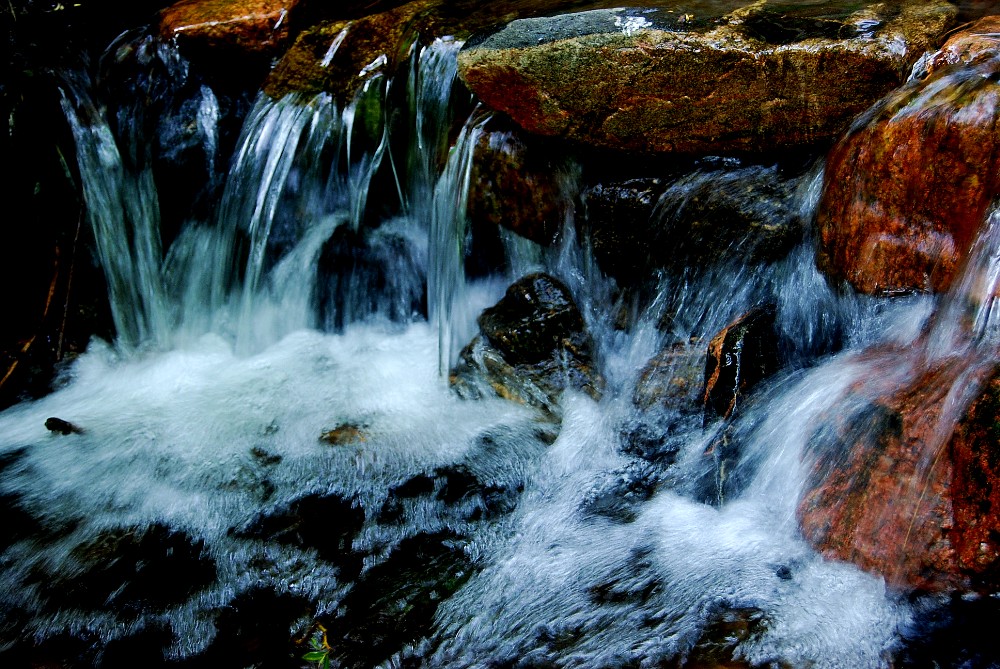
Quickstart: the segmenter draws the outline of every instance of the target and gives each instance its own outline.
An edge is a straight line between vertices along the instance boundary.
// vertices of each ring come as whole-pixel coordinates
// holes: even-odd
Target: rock
[[[316,550],[319,558],[338,567],[338,579],[346,581],[356,577],[362,568],[362,555],[354,551],[353,542],[364,525],[366,514],[356,503],[335,494],[326,495],[310,494],[293,501],[285,507],[259,516],[245,528],[237,532],[238,536],[255,538],[260,540]]]
[[[502,299],[478,317],[480,333],[461,353],[459,363],[450,375],[450,382],[463,397],[480,397],[489,389],[493,394],[539,408],[551,413],[558,413],[558,399],[564,389],[573,388],[598,398],[602,382],[593,367],[591,339],[580,312],[566,287],[552,276],[539,273],[526,276],[511,285]]]
[[[58,433],[63,435],[76,434],[82,434],[83,430],[72,423],[56,417],[51,417],[45,420],[45,426],[49,431]]]
[[[57,600],[60,607],[76,607],[98,610],[126,611],[132,614],[151,609],[162,610],[182,603],[189,597],[211,584],[216,576],[216,564],[209,555],[203,540],[194,538],[161,524],[155,524],[148,527],[130,527],[106,529],[92,539],[75,547],[71,552],[74,568],[63,567],[56,573],[42,575],[48,595]]]
[[[705,349],[698,345],[697,339],[688,342],[676,341],[668,344],[646,364],[642,371],[633,396],[633,402],[640,409],[647,410],[656,406],[666,407],[684,412],[697,412],[701,404],[701,392],[703,388],[706,357]]]
[[[998,48],[997,35],[1000,31],[1000,16],[993,15],[982,18],[952,35],[939,50],[928,59],[927,72],[933,72],[941,68],[951,65],[971,65],[998,58]]]
[[[438,0],[416,0],[399,7],[357,19],[326,22],[303,31],[271,72],[264,84],[264,92],[276,99],[292,92],[311,95],[326,91],[342,103],[349,100],[365,81],[377,75],[391,73],[408,55],[408,50],[416,35],[419,20],[427,17],[438,4]]]
[[[165,39],[175,39],[183,46],[201,48],[236,50],[250,54],[276,54],[289,40],[290,13],[294,11],[300,0],[182,0],[160,12],[159,32]]]
[[[585,191],[586,219],[582,225],[600,267],[625,285],[637,285],[652,278],[659,270],[677,274],[685,269],[730,262],[753,264],[775,261],[786,255],[803,236],[804,223],[792,206],[792,198],[799,180],[784,175],[776,166],[704,167],[672,181],[661,178],[645,178],[597,185]]]
[[[938,39],[955,17],[956,7],[940,0],[902,0],[864,5],[848,2],[792,8],[763,0],[730,12],[681,13],[665,2],[649,8],[606,9],[515,21],[498,31],[473,37],[459,54],[459,75],[486,105],[508,114],[528,132],[567,138],[595,146],[645,152],[685,152],[705,154],[740,151],[760,151],[826,141],[841,135],[854,117],[904,81],[913,62]]]
[[[352,423],[342,423],[332,429],[325,432],[320,436],[320,440],[331,445],[340,446],[362,443],[367,441],[367,437],[364,426]]]
[[[865,116],[829,154],[817,219],[820,241],[816,264],[835,281],[845,281],[857,291],[872,294],[917,291],[945,291],[951,284],[995,196],[1000,192],[996,126],[1000,113],[1000,87],[995,78],[1000,69],[995,60],[964,68],[941,68],[922,81],[915,81],[890,96]]]
[[[305,9],[315,23],[300,34],[265,82],[265,92],[276,99],[295,91],[309,96],[326,90],[340,101],[350,100],[356,90],[370,77],[377,74],[392,74],[409,55],[416,40],[428,45],[437,37],[464,39],[474,32],[494,25],[503,24],[524,16],[553,12],[580,4],[580,0],[535,0],[528,4],[520,0],[499,0],[485,4],[474,0],[414,0],[408,3],[386,0],[370,2],[337,3],[331,8],[308,2]]]
[[[810,446],[817,455],[798,510],[803,535],[827,557],[853,562],[865,570],[881,574],[892,587],[903,588],[995,592],[1000,584],[1000,432],[996,418],[1000,409],[1000,367],[993,365],[968,366],[969,361],[953,358],[919,374],[900,388],[882,393],[855,412],[842,412],[817,431]],[[886,355],[898,360],[900,353],[890,351]],[[967,405],[962,399],[963,394],[973,396]]]
[[[706,363],[702,397],[706,423],[719,418],[729,419],[752,389],[776,371],[779,367],[778,340],[775,328],[776,308],[772,305],[755,307],[716,334],[709,343]]]
[[[470,177],[467,213],[471,226],[503,226],[530,240],[543,245],[549,245],[555,240],[573,203],[570,187],[571,166],[548,146],[516,129],[512,129],[493,122],[481,134],[475,152]]]

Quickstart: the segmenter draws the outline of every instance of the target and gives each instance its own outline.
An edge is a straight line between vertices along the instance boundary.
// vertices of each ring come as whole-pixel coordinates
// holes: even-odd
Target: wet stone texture
[[[796,176],[786,174],[776,166],[717,166],[705,165],[680,178],[649,177],[597,184],[583,192],[586,215],[579,226],[591,245],[596,260],[603,270],[625,286],[641,285],[662,270],[675,275],[689,268],[697,268],[729,262],[748,264],[772,262],[784,256],[802,239],[804,223],[791,204],[798,181]]]
[[[283,47],[289,39],[290,14],[299,5],[299,0],[182,0],[161,12],[159,28],[163,37],[177,40],[183,45],[205,48],[216,48],[237,49],[246,53],[275,53]]]
[[[522,278],[509,287],[504,297],[494,306],[485,310],[478,319],[480,334],[462,351],[458,364],[450,375],[450,383],[462,397],[479,397],[488,392],[557,414],[559,396],[567,387],[580,390],[596,398],[603,383],[593,366],[592,357],[593,344],[580,312],[567,288],[555,278],[545,274],[533,274]]]
[[[997,122],[1000,112],[1000,63],[993,52],[986,61],[976,51],[990,45],[988,37],[976,42],[960,33],[932,59],[932,73],[922,81],[915,81],[886,98],[828,154],[824,189],[816,218],[821,240],[816,264],[836,281],[846,281],[853,289],[870,294],[946,290],[956,276],[989,206],[1000,189]],[[947,62],[976,61],[976,65],[947,67]]]
[[[909,383],[853,413],[831,418],[813,437],[816,460],[798,511],[804,536],[826,556],[855,563],[862,568],[883,575],[891,586],[924,590],[968,590],[992,592],[1000,585],[1000,432],[1000,373],[995,367],[981,366],[967,376],[962,365],[951,361],[920,374]],[[955,384],[974,389],[980,384],[978,393],[953,424],[947,412],[953,409]]]
[[[940,0],[904,0],[863,5],[848,2],[791,8],[768,2],[754,3],[723,15],[681,13],[665,8],[599,10],[512,22],[501,30],[472,38],[459,55],[459,75],[487,106],[504,112],[529,132],[570,138],[589,145],[643,152],[678,152],[708,154],[765,150],[830,141],[845,130],[855,116],[904,81],[913,62],[936,43],[955,17],[956,7]]]

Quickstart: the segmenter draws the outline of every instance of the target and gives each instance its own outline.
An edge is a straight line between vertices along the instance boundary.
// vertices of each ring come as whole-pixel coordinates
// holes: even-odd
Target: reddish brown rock
[[[972,589],[994,592],[1000,583],[1000,465],[1000,367],[987,365],[969,369],[967,361],[951,361],[938,365],[851,415],[835,417],[813,438],[817,459],[798,511],[804,536],[826,556],[855,563],[864,569],[884,576],[891,586],[927,590]],[[975,390],[971,403],[961,401],[962,391]]]
[[[824,189],[816,219],[820,235],[819,266],[836,280],[845,280],[858,291],[874,294],[916,290],[942,291],[948,288],[968,250],[992,200],[1000,190],[1000,158],[997,121],[1000,114],[1000,86],[992,75],[999,70],[996,60],[968,68],[939,70],[922,82],[915,82],[890,96],[833,149],[828,157]]]
[[[827,140],[842,134],[855,116],[901,83],[918,56],[934,45],[955,16],[955,6],[936,0],[903,0],[863,5],[845,2],[823,3],[822,9],[763,1],[747,4],[727,13],[711,10],[681,13],[673,3],[652,3],[650,8],[596,10],[513,22],[499,31],[471,39],[459,56],[460,77],[488,106],[506,113],[529,132],[565,137],[591,145],[636,151],[709,153],[766,150]]]
[[[997,58],[1000,54],[1000,16],[995,15],[982,18],[952,35],[942,47],[929,59],[928,70],[932,72],[937,69],[951,65],[969,65]]]
[[[213,48],[237,49],[249,53],[275,53],[289,40],[290,15],[300,0],[182,0],[160,12],[160,34],[166,38],[174,38],[185,44]]]
[[[483,131],[478,142],[470,176],[468,203],[468,217],[472,225],[503,226],[534,242],[545,245],[552,244],[561,229],[568,210],[573,204],[571,172],[568,164],[556,154],[537,142],[537,138],[526,138],[521,130],[493,123]]]
[[[415,36],[420,20],[428,15],[438,4],[438,0],[417,0],[387,11],[353,20],[332,21],[320,24],[302,32],[272,71],[265,82],[264,91],[273,98],[279,98],[293,91],[308,95],[327,91],[340,100],[350,99],[364,81],[376,75],[394,71],[399,62],[406,58],[408,48]]]

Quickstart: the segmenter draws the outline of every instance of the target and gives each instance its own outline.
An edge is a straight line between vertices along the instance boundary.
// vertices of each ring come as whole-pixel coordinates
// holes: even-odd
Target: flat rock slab
[[[695,9],[682,9],[674,2],[659,7],[605,9],[514,21],[494,33],[474,36],[459,54],[459,75],[486,105],[509,114],[522,128],[538,134],[565,137],[595,146],[645,152],[708,153],[762,151],[829,140],[845,131],[854,117],[904,81],[917,57],[935,46],[956,15],[956,7],[940,0],[900,0],[876,3],[838,1],[791,4],[760,0],[756,2],[689,3]]]

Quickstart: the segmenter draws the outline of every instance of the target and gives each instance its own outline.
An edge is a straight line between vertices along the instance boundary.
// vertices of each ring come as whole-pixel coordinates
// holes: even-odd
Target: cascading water
[[[816,270],[808,240],[782,260],[751,267],[739,264],[662,277],[656,296],[629,330],[612,326],[610,289],[568,220],[558,247],[544,250],[506,234],[511,276],[470,283],[465,276],[467,180],[485,118],[473,112],[446,160],[456,41],[442,41],[414,51],[404,111],[413,126],[407,155],[393,140],[397,80],[372,79],[343,110],[327,95],[258,100],[247,116],[214,219],[189,221],[160,260],[155,184],[142,165],[129,165],[85,84],[66,89],[66,112],[76,139],[90,220],[109,284],[119,341],[93,343],[52,395],[0,414],[0,497],[13,520],[0,557],[0,655],[27,666],[37,651],[79,666],[114,666],[143,646],[165,664],[300,666],[304,647],[290,645],[322,619],[333,657],[345,667],[674,666],[706,640],[753,666],[887,667],[914,612],[876,577],[818,556],[798,535],[795,513],[820,416],[850,409],[850,389],[869,369],[859,350],[882,343],[951,342],[959,315],[941,316],[928,339],[919,338],[936,301],[919,297],[887,303],[835,294]],[[496,398],[460,401],[440,378],[473,332],[472,320],[508,280],[528,269],[550,271],[570,286],[594,335],[606,387],[601,401],[567,390],[559,435],[534,410]],[[785,357],[810,361],[770,379],[729,425],[667,406],[644,412],[632,400],[643,384],[638,369],[670,340],[693,350],[738,316],[763,301],[777,304],[777,326],[792,344]],[[971,330],[992,344],[994,285],[960,287],[946,315],[976,305]],[[724,434],[743,445],[728,484],[711,483],[717,471],[706,450]],[[368,193],[380,170],[392,169],[400,209],[378,221]],[[995,277],[997,214],[993,214],[977,255]],[[804,218],[811,216],[818,176],[811,176],[796,194]],[[844,332],[847,350],[828,356],[833,330]],[[204,142],[217,142],[205,112]],[[272,646],[253,654],[248,641]]]

